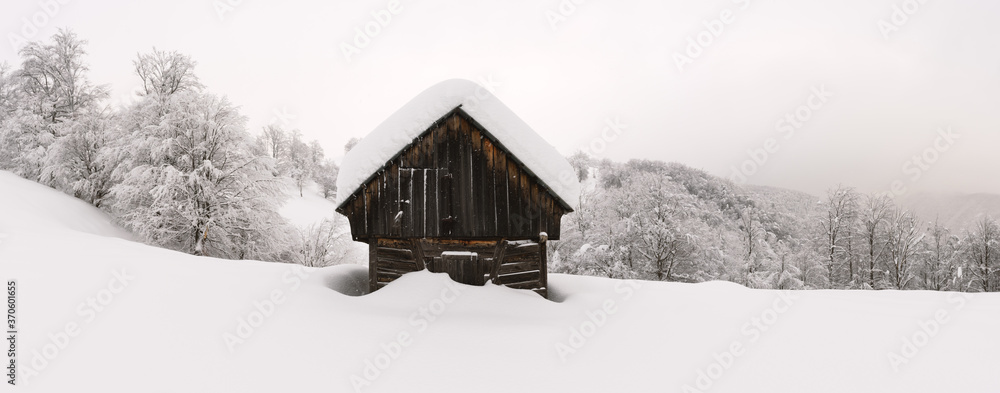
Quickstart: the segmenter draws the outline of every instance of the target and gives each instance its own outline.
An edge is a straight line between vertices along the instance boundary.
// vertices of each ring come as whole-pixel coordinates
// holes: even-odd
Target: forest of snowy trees
[[[322,266],[344,262],[350,236],[341,218],[307,228],[295,228],[277,213],[291,188],[301,194],[314,181],[327,199],[335,195],[337,168],[316,141],[306,142],[299,131],[270,125],[252,135],[238,109],[224,97],[210,93],[198,80],[193,59],[180,53],[152,50],[133,59],[134,72],[142,87],[139,98],[124,107],[111,107],[108,88],[89,81],[84,40],[64,29],[45,42],[28,43],[20,52],[20,66],[0,65],[0,168],[60,190],[102,209],[147,243],[193,254],[234,259],[252,259]],[[598,161],[581,153],[569,158],[585,187],[577,211],[564,217],[562,239],[549,247],[551,268],[555,272],[653,280],[691,282],[726,280],[757,288],[917,289],[972,291],[1000,291],[1000,225],[986,216],[967,228],[946,228],[934,217],[917,217],[886,196],[862,194],[849,187],[834,187],[821,199],[793,191],[754,186],[741,186],[680,164],[635,160],[624,163]]]
[[[271,125],[255,137],[247,130],[245,117],[226,98],[208,92],[195,74],[195,62],[184,54],[155,50],[137,56],[133,62],[135,77],[141,81],[141,93],[133,103],[119,109],[110,105],[108,87],[93,84],[88,78],[86,41],[63,29],[47,42],[31,42],[20,50],[20,68],[0,64],[0,168],[68,193],[110,213],[118,222],[149,243],[189,253],[225,258],[289,262],[322,266],[340,261],[336,248],[351,240],[331,221],[306,229],[293,228],[277,212],[285,197],[284,189],[293,184],[300,191],[307,182],[316,181],[327,195],[334,193],[336,169],[317,142],[306,143],[299,132]]]
[[[564,220],[563,239],[553,246],[553,271],[614,277],[692,282],[726,280],[757,288],[800,289],[913,289],[997,292],[1000,286],[1000,227],[995,220],[985,215],[969,227],[955,230],[944,227],[936,217],[917,217],[884,195],[864,194],[843,185],[830,189],[824,199],[793,191],[756,186],[741,186],[684,165],[638,160],[618,164],[607,160],[597,161],[581,153],[569,158],[585,185],[580,208]]]

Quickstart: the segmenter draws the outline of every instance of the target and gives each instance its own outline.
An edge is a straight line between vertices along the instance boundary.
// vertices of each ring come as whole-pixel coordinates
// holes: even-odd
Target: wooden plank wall
[[[450,251],[476,252],[479,256],[479,261],[488,267],[493,265],[493,258],[499,241],[479,240],[429,239],[413,240],[381,238],[370,242],[370,290],[374,291],[390,283],[404,274],[429,268],[434,271],[432,264],[435,258],[440,258],[442,252]],[[545,262],[545,243],[538,243],[530,241],[517,241],[508,243],[498,274],[497,284],[519,289],[532,290],[547,297],[547,282]],[[417,254],[423,255],[423,261],[418,261]],[[419,243],[419,252],[413,248]]]
[[[547,288],[544,243],[526,242],[508,246],[498,273],[498,284],[517,289],[531,289],[547,298]]]
[[[354,240],[366,241],[370,237],[425,238],[443,237],[469,239],[480,238],[536,239],[539,232],[547,232],[550,240],[559,240],[561,216],[567,212],[533,175],[525,169],[460,110],[437,123],[394,158],[342,207],[341,212],[349,217]]]
[[[417,261],[416,254],[412,248],[412,242],[395,239],[378,239],[369,242],[370,252],[371,257],[369,263],[370,291],[374,291],[386,285],[392,281],[407,273],[425,269],[423,261]]]

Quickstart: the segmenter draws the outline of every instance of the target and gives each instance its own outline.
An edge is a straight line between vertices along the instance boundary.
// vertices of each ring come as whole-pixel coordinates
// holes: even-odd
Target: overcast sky
[[[280,1],[243,0],[103,1],[97,4],[72,0],[6,1],[0,14],[0,61],[18,64],[13,34],[30,40],[47,39],[60,27],[69,27],[87,41],[92,82],[111,85],[116,102],[126,100],[138,84],[130,61],[154,47],[189,54],[198,63],[196,73],[211,92],[228,96],[248,117],[252,133],[271,121],[299,129],[310,139],[319,139],[329,154],[339,159],[346,139],[363,136],[420,91],[444,79],[464,78],[491,85],[496,95],[565,155],[582,148],[597,157],[618,160],[645,158],[679,162],[717,175],[820,194],[840,182],[868,191],[888,191],[894,181],[907,190],[1000,193],[1000,2],[991,0],[909,1],[869,0],[809,1],[798,0],[564,1],[401,1],[393,8],[388,1]],[[914,155],[923,155],[932,163],[912,162]],[[345,56],[345,44],[358,48]]]

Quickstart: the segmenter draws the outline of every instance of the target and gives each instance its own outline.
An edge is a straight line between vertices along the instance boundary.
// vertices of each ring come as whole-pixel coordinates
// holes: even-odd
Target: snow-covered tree
[[[919,232],[914,215],[899,207],[891,209],[889,216],[889,224],[887,229],[888,267],[888,281],[892,288],[899,289],[906,289],[914,275],[918,246],[922,239],[922,234]]]
[[[639,273],[635,269],[628,265],[626,254],[630,251],[625,246],[611,247],[608,245],[602,245],[595,247],[590,244],[585,244],[572,256],[576,260],[575,267],[569,271],[575,274],[580,274],[620,279],[632,279],[639,278]]]
[[[818,249],[808,247],[803,249],[797,254],[795,264],[801,274],[797,277],[801,280],[803,289],[812,289],[829,288],[829,283],[827,282],[828,276],[823,262],[825,258]]]
[[[631,245],[643,259],[648,271],[658,280],[673,281],[679,276],[685,276],[694,255],[697,251],[698,234],[694,232],[696,222],[688,220],[695,210],[695,200],[677,185],[667,181],[665,176],[657,174],[639,174],[629,179],[629,185],[623,188],[624,192],[632,193],[637,199],[637,211],[633,218],[635,241]]]
[[[0,67],[0,124],[0,169],[11,171],[17,175],[27,179],[38,181],[45,165],[46,149],[55,141],[55,135],[49,131],[49,126],[39,114],[32,110],[33,105],[29,102],[29,97],[21,87],[22,81],[15,71],[11,71],[8,66],[4,65]]]
[[[337,190],[336,185],[337,179],[339,172],[339,168],[335,162],[331,159],[324,159],[319,165],[315,173],[314,178],[319,186],[324,198],[333,198],[336,194]]]
[[[104,114],[91,111],[64,122],[56,126],[59,136],[48,148],[44,167],[41,172],[41,177],[47,179],[58,188],[97,207],[101,207],[112,186],[112,175],[119,162],[112,147],[116,139],[122,135],[116,128],[115,122],[108,118]]]
[[[22,117],[20,144],[31,146],[35,154],[26,155],[24,164],[38,166],[30,171],[37,180],[99,206],[110,189],[110,175],[115,163],[106,157],[108,142],[114,138],[108,116],[98,110],[99,102],[109,95],[106,87],[92,85],[87,78],[88,68],[84,60],[86,42],[67,30],[61,30],[52,37],[52,43],[31,42],[21,50],[22,68],[19,73],[30,107],[43,122],[38,124],[37,118]]]
[[[345,251],[351,246],[352,240],[349,228],[343,220],[347,219],[339,215],[331,219],[326,219],[303,230],[299,231],[294,248],[293,260],[297,263],[305,266],[320,267],[329,266],[348,262],[348,256]]]
[[[175,92],[166,97],[148,96],[133,107],[127,131],[132,135],[121,147],[124,158],[122,182],[112,188],[116,212],[123,223],[149,242],[195,254],[232,258],[267,258],[269,253],[282,248],[279,244],[285,222],[275,213],[281,199],[280,180],[272,176],[268,160],[252,154],[252,138],[245,130],[245,120],[226,99],[189,90]]]
[[[306,142],[303,141],[300,130],[293,130],[290,134],[290,138],[287,153],[287,164],[286,175],[293,179],[301,197],[306,183],[312,178],[315,170],[314,153]]]
[[[769,240],[774,242],[773,235],[766,230],[760,221],[760,213],[754,206],[747,206],[740,211],[737,226],[741,239],[742,250],[740,255],[743,260],[741,283],[751,288],[769,288],[774,281],[774,272],[770,269],[774,259]]]
[[[93,107],[108,95],[106,87],[91,85],[86,75],[89,69],[82,58],[87,54],[84,47],[88,41],[80,39],[71,30],[61,29],[52,38],[52,43],[30,42],[19,51],[23,63],[18,75],[23,79],[22,88],[32,99],[33,111],[41,116],[48,124],[54,124],[73,117],[89,108]]]
[[[590,168],[593,164],[594,159],[582,151],[577,151],[567,159],[573,168],[579,181],[584,182],[590,174]]]
[[[5,62],[0,62],[0,115],[0,119],[4,119],[12,115],[19,107],[23,94],[10,65]]]
[[[98,103],[107,96],[107,87],[91,85],[87,77],[88,67],[84,61],[86,41],[80,39],[70,30],[60,30],[48,43],[30,42],[19,52],[22,61],[20,70],[10,71],[6,65],[0,72],[0,108],[5,114],[0,120],[0,168],[11,170],[21,176],[74,193],[70,185],[76,185],[79,178],[75,178],[72,171],[67,172],[62,169],[75,163],[59,161],[66,157],[64,145],[59,152],[48,152],[51,145],[69,137],[71,141],[62,141],[63,145],[72,144],[84,138],[74,134],[87,128],[91,138],[98,130],[91,128]],[[100,147],[93,147],[89,153],[95,153]],[[70,178],[59,178],[60,173]],[[92,119],[80,119],[89,115]],[[83,124],[71,124],[78,121]]]
[[[318,140],[313,140],[308,143],[309,158],[309,162],[310,166],[316,168],[320,166],[323,162],[325,158],[325,154],[324,150]]]
[[[203,87],[194,73],[195,62],[188,56],[174,51],[167,52],[158,50],[154,47],[151,52],[138,55],[137,59],[133,61],[134,71],[142,83],[143,94],[166,98],[179,91],[191,90],[199,90]]]
[[[828,191],[825,203],[825,213],[820,220],[820,227],[823,235],[824,263],[827,270],[827,280],[832,288],[840,285],[837,274],[847,260],[846,255],[846,246],[847,237],[853,232],[849,229],[855,224],[857,216],[857,193],[852,187],[838,186]]]
[[[978,220],[972,230],[966,233],[966,250],[968,265],[972,278],[972,289],[983,292],[991,292],[1000,290],[1000,239],[1000,226],[995,220],[988,216],[984,216]]]
[[[308,143],[303,139],[301,131],[297,130],[287,131],[278,125],[273,124],[265,127],[256,139],[256,150],[274,160],[275,174],[290,177],[302,197],[304,188],[311,179],[319,183],[322,177],[324,181],[329,181],[329,174],[318,174],[324,164],[324,152],[318,141],[314,140]],[[324,193],[330,196],[335,186],[325,188]]]
[[[288,153],[287,152],[290,139],[287,132],[281,127],[275,124],[271,124],[264,127],[260,135],[257,136],[257,143],[261,151],[266,155],[273,159],[276,170],[281,173],[284,173]]]
[[[360,141],[360,139],[356,137],[351,137],[345,144],[344,148],[344,152],[346,153],[353,149]]]
[[[958,251],[959,238],[951,234],[950,230],[940,223],[939,219],[935,219],[931,224],[923,245],[924,262],[920,272],[923,284],[923,288],[938,291],[948,289],[956,271]]]
[[[886,195],[865,195],[860,214],[858,235],[860,236],[863,250],[862,263],[860,270],[861,279],[865,282],[865,288],[874,289],[882,278],[883,272],[880,268],[889,248],[886,234],[891,223],[891,215],[894,204]]]
[[[777,272],[775,275],[775,282],[772,288],[785,290],[792,289],[801,289],[804,285],[803,281],[799,278],[803,272],[793,262],[797,256],[793,254],[793,251],[785,241],[778,241],[774,247],[774,251],[777,258]]]

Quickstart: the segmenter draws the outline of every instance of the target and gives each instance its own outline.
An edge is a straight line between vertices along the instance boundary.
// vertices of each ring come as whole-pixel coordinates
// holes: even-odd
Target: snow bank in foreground
[[[728,283],[683,284],[630,281],[551,274],[548,280],[554,301],[523,291],[494,286],[472,287],[453,283],[445,274],[409,273],[378,292],[363,296],[367,271],[361,265],[313,269],[281,264],[202,258],[79,230],[83,222],[57,220],[33,201],[54,200],[53,212],[100,221],[102,216],[92,208],[56,197],[22,182],[3,182],[5,193],[38,192],[37,198],[19,201],[31,206],[0,204],[6,237],[0,240],[0,279],[18,280],[18,392],[108,391],[209,392],[443,392],[462,391],[505,392],[693,392],[1000,392],[1000,364],[1000,294],[970,295],[916,291],[824,291],[790,292],[752,290]]]
[[[359,296],[367,294],[369,290],[368,266],[350,264],[352,265],[338,265],[329,267],[323,270],[322,282],[328,288],[345,295],[354,296]]]
[[[579,184],[573,169],[562,155],[486,89],[471,81],[452,79],[432,86],[414,98],[387,119],[352,149],[344,158],[338,176],[336,205],[340,205],[372,175],[436,121],[459,105],[497,139],[562,199],[571,206],[575,206],[579,198]]]

